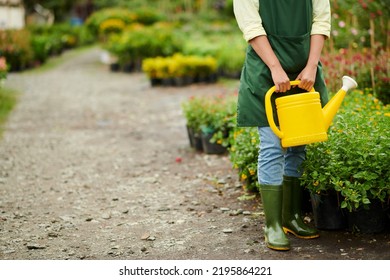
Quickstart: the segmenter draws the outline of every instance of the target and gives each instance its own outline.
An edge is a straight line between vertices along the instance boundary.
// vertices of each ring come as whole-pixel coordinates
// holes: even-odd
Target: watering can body
[[[343,86],[324,108],[321,107],[320,94],[313,89],[309,92],[302,93],[276,98],[275,102],[277,114],[279,122],[279,127],[276,126],[273,115],[273,111],[271,103],[271,96],[275,90],[274,86],[266,93],[265,100],[266,115],[271,128],[276,135],[281,139],[281,144],[284,148],[309,144],[312,143],[326,141],[328,138],[327,131],[345,96],[348,90],[357,86],[356,82],[352,78],[343,76]],[[301,81],[290,81],[292,86],[298,85]]]

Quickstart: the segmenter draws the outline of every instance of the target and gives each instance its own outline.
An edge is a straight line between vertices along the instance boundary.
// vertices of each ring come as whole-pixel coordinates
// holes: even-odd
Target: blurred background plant
[[[332,33],[322,60],[326,67],[325,70],[327,80],[330,90],[334,92],[338,89],[339,85],[336,77],[345,74],[353,76],[357,81],[360,88],[369,89],[364,91],[373,93],[376,97],[386,104],[390,103],[390,81],[389,77],[390,71],[389,53],[390,47],[390,6],[387,0],[342,0],[344,1],[331,0],[332,20]]]
[[[8,68],[7,62],[5,57],[0,57],[0,87],[2,86],[2,82],[7,78]]]

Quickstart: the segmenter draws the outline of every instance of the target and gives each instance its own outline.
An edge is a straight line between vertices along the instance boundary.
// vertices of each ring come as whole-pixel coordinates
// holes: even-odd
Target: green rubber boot
[[[262,200],[265,216],[265,223],[264,232],[266,245],[270,248],[276,250],[290,250],[290,244],[288,239],[282,227],[282,186],[264,185],[260,185],[261,198]]]
[[[312,228],[305,224],[302,218],[301,210],[302,196],[302,188],[298,178],[285,176],[283,184],[283,204],[282,217],[283,229],[286,234],[291,233],[297,237],[305,239],[310,239],[320,237],[316,229]]]

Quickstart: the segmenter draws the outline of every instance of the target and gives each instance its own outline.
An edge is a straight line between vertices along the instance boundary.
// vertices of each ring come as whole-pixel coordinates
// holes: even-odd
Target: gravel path
[[[229,90],[220,85],[199,85],[180,88],[151,88],[144,74],[110,73],[105,65],[99,63],[100,50],[95,48],[76,54],[66,53],[67,61],[48,71],[10,75],[7,86],[16,88],[22,93],[18,105],[10,117],[0,144],[0,259],[301,259],[390,259],[389,234],[357,236],[347,232],[322,232],[322,238],[306,241],[291,238],[293,249],[288,252],[275,252],[265,248],[261,229],[263,221],[262,210],[256,200],[242,201],[237,199],[243,192],[227,156],[214,156],[194,152],[189,148],[180,103],[192,95],[224,93]]]

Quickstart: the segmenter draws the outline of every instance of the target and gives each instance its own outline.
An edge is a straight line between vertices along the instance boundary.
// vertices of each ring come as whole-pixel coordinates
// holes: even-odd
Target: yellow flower
[[[250,176],[251,174],[252,176],[255,174],[255,170],[249,169]]]
[[[318,186],[319,185],[319,181],[315,181],[313,184],[314,186]]]
[[[99,28],[101,32],[117,32],[121,31],[125,28],[125,24],[122,20],[118,19],[107,19],[100,24]]]
[[[241,177],[241,179],[245,180],[246,178],[247,180],[247,175],[246,174],[242,174]]]
[[[390,117],[390,113],[386,113],[383,115]]]

